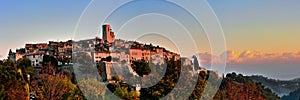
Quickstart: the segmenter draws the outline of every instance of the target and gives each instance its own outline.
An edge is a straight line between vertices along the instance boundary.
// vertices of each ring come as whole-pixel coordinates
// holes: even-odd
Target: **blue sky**
[[[47,40],[63,40],[70,39],[77,21],[80,15],[83,10],[87,5],[90,1],[82,0],[73,1],[69,0],[46,0],[42,1],[38,0],[28,0],[24,1],[14,0],[1,0],[0,3],[0,34],[0,38],[3,42],[0,43],[1,48],[0,52],[1,55],[6,57],[9,48],[13,49],[23,47],[25,43],[43,42],[47,42]]]
[[[300,44],[296,41],[299,36],[300,28],[300,20],[297,19],[300,17],[299,6],[300,0],[274,0],[270,1],[254,0],[237,1],[235,0],[228,0],[220,1],[208,0],[209,3],[219,19],[225,33],[228,48],[240,50],[253,49],[263,51],[295,51],[300,49],[294,46]],[[82,12],[91,0],[45,0],[41,1],[37,0],[28,0],[24,1],[14,0],[0,0],[0,14],[1,12],[0,21],[0,30],[1,40],[6,42],[0,43],[2,49],[0,50],[1,55],[5,56],[8,48],[17,48],[22,47],[25,42],[41,42],[47,40],[65,40],[71,38],[75,28],[75,26]],[[266,47],[267,44],[270,47]]]
[[[228,49],[241,51],[246,50],[256,50],[264,52],[296,52],[300,51],[300,44],[299,40],[300,36],[300,16],[299,7],[300,1],[298,0],[208,0],[209,3],[219,19],[224,31]],[[24,47],[25,43],[46,42],[50,40],[57,41],[57,40],[62,41],[70,39],[73,37],[74,29],[81,14],[90,2],[90,0],[14,0],[0,0],[0,58],[6,58],[9,49],[13,49]],[[172,29],[165,32],[175,33],[183,31],[178,29],[173,27],[166,27],[166,29]],[[204,52],[210,50],[208,45],[202,44],[205,46],[199,51]],[[135,23],[133,22],[131,27],[139,27],[139,22]],[[92,30],[84,30],[89,34],[96,35]],[[123,29],[124,33],[136,32],[133,30],[129,30]],[[103,0],[103,9],[108,5],[115,5],[112,3],[105,4]],[[177,11],[170,11],[169,13],[176,15]],[[145,23],[149,23],[156,20],[146,20]],[[139,7],[132,7],[140,10],[143,4]],[[166,25],[171,24],[166,18]],[[120,35],[122,37],[127,39],[126,35]],[[153,17],[162,18],[161,16],[151,16]],[[123,14],[130,13],[128,10]],[[148,40],[151,38],[147,38],[141,40]],[[195,6],[197,4],[191,4],[191,6]],[[202,41],[206,39],[198,39]],[[187,22],[192,20],[187,19]],[[205,44],[207,41],[203,41]],[[149,18],[150,16],[145,16]]]

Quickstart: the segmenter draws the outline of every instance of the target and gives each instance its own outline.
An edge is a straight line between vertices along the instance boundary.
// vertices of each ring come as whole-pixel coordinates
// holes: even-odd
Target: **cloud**
[[[276,64],[276,63],[291,64],[300,63],[300,52],[292,52],[274,53],[268,53],[256,51],[252,51],[248,50],[241,52],[231,50],[227,51],[226,51],[220,55],[214,55],[210,53],[199,53],[200,63],[204,64],[207,63],[222,63],[222,61],[225,61],[224,58],[227,57],[226,62],[228,64],[265,64],[269,63]]]
[[[220,63],[222,60],[221,61],[220,56],[217,56],[212,54],[208,52],[204,52],[206,53],[199,53],[198,55],[200,64],[212,63],[215,62]]]

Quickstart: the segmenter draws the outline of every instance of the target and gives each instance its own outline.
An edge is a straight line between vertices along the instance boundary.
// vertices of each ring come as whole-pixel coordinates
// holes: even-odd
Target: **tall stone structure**
[[[8,58],[9,59],[15,62],[16,62],[16,53],[12,52],[11,48],[9,51]]]
[[[109,24],[106,24],[102,26],[103,31],[103,35],[102,35],[104,40],[107,40],[109,42],[114,42],[115,38],[114,32],[112,30]]]

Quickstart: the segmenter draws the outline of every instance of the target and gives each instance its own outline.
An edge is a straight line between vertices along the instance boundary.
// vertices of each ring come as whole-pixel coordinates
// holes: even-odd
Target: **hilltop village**
[[[76,49],[81,48],[85,50],[90,50],[94,52],[94,58],[93,58],[95,62],[100,62],[102,58],[105,58],[109,56],[115,57],[119,55],[116,53],[123,53],[121,52],[116,49],[120,50],[121,46],[126,56],[122,58],[127,60],[125,61],[142,60],[149,61],[151,56],[156,55],[158,55],[165,58],[165,59],[169,59],[173,58],[177,60],[180,59],[180,55],[169,51],[166,49],[162,47],[156,46],[151,45],[153,44],[144,44],[134,41],[127,41],[119,39],[115,39],[115,37],[114,33],[110,27],[110,25],[106,24],[108,25],[103,25],[103,37],[101,40],[98,36],[94,39],[81,40],[77,42],[72,40],[56,42],[54,41],[49,41],[49,43],[26,44],[25,43],[25,48],[16,49],[15,53],[10,49],[8,56],[8,60],[9,59],[16,61],[21,58],[27,58],[31,60],[32,62],[32,66],[37,66],[35,67],[41,66],[41,62],[43,61],[43,56],[47,55],[52,56],[58,59],[59,61],[59,65],[63,64],[67,62],[71,63],[72,61],[72,49]],[[77,46],[73,46],[74,43],[82,44],[80,46],[76,45]]]
[[[25,48],[16,49],[15,53],[11,50],[10,50],[7,58],[15,62],[22,58],[27,58],[31,61],[31,65],[37,69],[43,68],[42,67],[45,56],[54,58],[58,60],[58,65],[73,64],[73,60],[78,58],[72,58],[78,52],[90,52],[90,56],[94,63],[101,63],[105,62],[106,67],[111,67],[115,63],[124,63],[130,65],[134,61],[139,61],[148,62],[151,60],[155,61],[154,57],[155,58],[159,57],[166,61],[171,60],[180,60],[180,55],[176,53],[169,51],[163,47],[155,46],[151,44],[144,44],[134,41],[127,41],[119,39],[115,39],[115,34],[112,30],[110,24],[102,25],[103,32],[102,33],[102,39],[98,37],[93,39],[89,39],[77,41],[70,40],[57,42],[58,41],[49,41],[49,43],[25,44]],[[107,61],[106,58],[111,58],[111,60]],[[135,73],[132,70],[131,73]],[[111,72],[106,72],[109,73]]]

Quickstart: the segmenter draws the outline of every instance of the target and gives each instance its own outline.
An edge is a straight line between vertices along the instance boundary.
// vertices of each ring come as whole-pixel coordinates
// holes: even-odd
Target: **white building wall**
[[[43,55],[38,54],[35,54],[31,55],[27,55],[26,58],[29,58],[27,59],[31,60],[32,67],[33,66],[40,66],[43,61]]]

